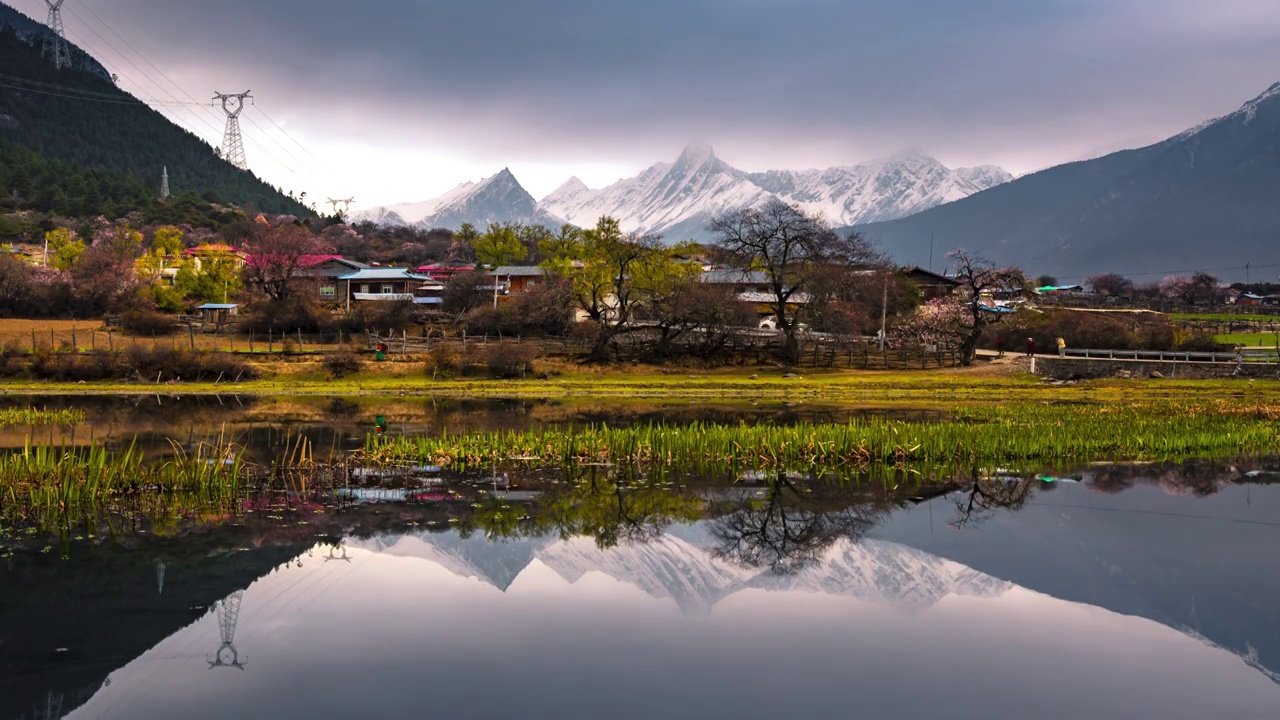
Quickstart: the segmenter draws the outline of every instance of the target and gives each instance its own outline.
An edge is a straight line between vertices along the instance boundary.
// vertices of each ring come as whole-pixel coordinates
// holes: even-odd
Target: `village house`
[[[736,294],[749,293],[771,293],[771,285],[767,274],[760,271],[747,271],[731,268],[712,268],[701,273],[699,277],[700,282],[717,286],[729,286]]]
[[[476,270],[476,266],[472,263],[456,259],[451,259],[437,264],[423,265],[417,268],[417,273],[436,281],[443,282],[459,274]]]
[[[339,292],[348,308],[352,301],[377,301],[414,300],[416,288],[430,281],[427,277],[413,272],[407,268],[365,268],[337,278]]]
[[[323,301],[345,302],[345,291],[340,286],[342,277],[369,268],[366,264],[337,255],[304,255],[299,258],[299,266],[293,273],[293,277],[314,279],[316,281],[318,297]]]
[[[923,302],[951,295],[959,285],[958,281],[953,278],[916,266],[901,269],[901,274],[916,285],[920,292],[920,297]]]
[[[537,266],[499,266],[488,273],[495,281],[499,288],[498,292],[505,294],[518,294],[544,283],[547,272],[544,268]]]

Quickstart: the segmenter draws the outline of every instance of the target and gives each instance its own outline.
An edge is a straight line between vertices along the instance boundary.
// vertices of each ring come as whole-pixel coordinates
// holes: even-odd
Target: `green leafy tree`
[[[239,257],[229,252],[209,251],[184,261],[179,267],[175,280],[175,287],[183,297],[199,303],[216,302],[227,302],[236,295],[242,286]]]
[[[71,270],[85,254],[87,246],[74,232],[65,228],[56,228],[45,233],[45,238],[48,248],[50,264],[57,269],[65,272]]]
[[[487,232],[480,236],[474,241],[473,246],[477,260],[481,263],[495,267],[512,264],[527,257],[527,247],[522,241],[517,227],[510,224],[489,223]]]
[[[594,228],[584,230],[573,238],[546,244],[553,253],[542,265],[551,272],[568,280],[576,305],[596,326],[596,334],[590,360],[605,360],[614,339],[631,330],[642,309],[662,293],[669,292],[684,278],[697,271],[696,266],[675,261],[681,248],[666,248],[655,236],[630,236],[623,233],[617,220],[603,216]]]

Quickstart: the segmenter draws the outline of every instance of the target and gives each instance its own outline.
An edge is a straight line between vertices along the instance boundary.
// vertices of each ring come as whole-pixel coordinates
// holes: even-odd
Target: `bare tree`
[[[788,362],[798,362],[800,353],[799,336],[800,315],[795,309],[808,291],[811,279],[827,265],[858,265],[879,260],[879,255],[868,242],[856,233],[840,236],[818,217],[807,215],[797,207],[775,199],[758,208],[744,208],[713,219],[708,229],[717,236],[716,248],[736,266],[746,271],[763,272],[770,287],[769,303],[785,338],[784,354]]]
[[[1106,297],[1133,297],[1135,290],[1135,286],[1132,280],[1116,273],[1095,274],[1086,279],[1085,284],[1093,292]]]

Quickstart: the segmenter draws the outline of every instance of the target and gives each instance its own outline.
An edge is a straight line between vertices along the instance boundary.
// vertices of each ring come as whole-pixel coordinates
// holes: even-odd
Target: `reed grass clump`
[[[0,410],[0,428],[19,425],[73,425],[83,422],[85,418],[84,411],[77,409],[51,410],[32,408],[5,408]]]
[[[1216,404],[1155,403],[1117,406],[1028,404],[960,408],[948,420],[923,422],[874,417],[858,418],[845,423],[800,423],[788,426],[702,423],[679,425],[657,423],[626,427],[591,425],[420,437],[371,438],[364,451],[367,459],[376,463],[423,462],[442,465],[472,465],[513,461],[533,464],[628,463],[675,466],[693,470],[739,466],[766,467],[899,465],[903,464],[1004,463],[1026,461],[1053,463],[1087,460],[1168,460],[1191,457],[1264,454],[1280,448],[1280,406]]]
[[[141,451],[134,446],[116,452],[97,445],[84,448],[27,445],[22,450],[0,454],[0,518],[23,523],[35,522],[46,527],[75,524],[97,515],[123,499],[142,497],[164,501],[181,495],[188,503],[228,505],[241,495],[247,471],[239,453],[229,446],[205,445],[190,453],[175,443],[172,455],[160,460],[145,463]]]

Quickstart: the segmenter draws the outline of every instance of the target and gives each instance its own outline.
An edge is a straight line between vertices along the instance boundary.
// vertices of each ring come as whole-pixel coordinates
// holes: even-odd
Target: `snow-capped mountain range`
[[[777,198],[822,216],[836,226],[895,219],[959,199],[1011,180],[1012,176],[1001,168],[990,166],[950,169],[917,149],[850,166],[816,170],[778,170],[751,174],[728,165],[707,146],[688,146],[673,163],[657,163],[634,177],[592,190],[575,176],[538,202],[527,193],[508,169],[480,182],[467,182],[432,200],[371,208],[354,214],[353,220],[393,225],[456,228],[466,221],[481,228],[490,222],[535,222],[551,226],[566,222],[586,228],[605,215],[618,219],[624,231],[660,235],[669,240],[705,239],[705,225],[715,215]]]
[[[463,577],[472,577],[505,591],[534,559],[542,563],[573,584],[589,572],[597,572],[634,586],[657,598],[673,600],[687,615],[707,614],[718,602],[736,592],[751,588],[778,591],[791,590],[850,596],[890,605],[909,612],[921,611],[950,596],[996,597],[1013,585],[958,564],[897,543],[877,540],[838,541],[825,551],[818,562],[793,575],[774,574],[764,570],[741,567],[718,558],[695,534],[667,534],[649,543],[626,544],[602,551],[591,538],[579,537],[566,540],[551,537],[496,543],[480,537],[462,538],[456,534],[422,533],[408,535],[378,536],[365,540],[348,540],[350,547],[429,561]]]

